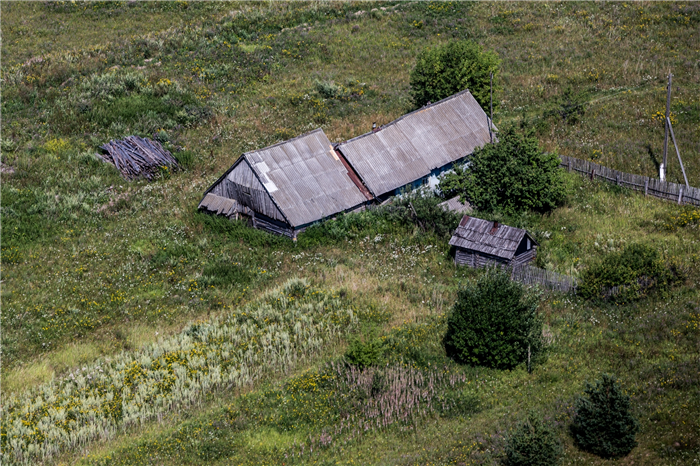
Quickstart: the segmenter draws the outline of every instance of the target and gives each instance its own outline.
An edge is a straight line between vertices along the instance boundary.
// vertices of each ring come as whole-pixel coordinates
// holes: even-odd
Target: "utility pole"
[[[660,180],[664,182],[666,178],[668,145],[669,133],[670,111],[672,80],[673,75],[669,72],[668,78],[667,97],[666,109],[665,118],[665,134],[663,155],[663,159],[662,163],[660,167]]]
[[[490,75],[490,113],[489,128],[490,142],[493,143],[493,134],[492,129],[493,111],[493,72],[491,72]]]

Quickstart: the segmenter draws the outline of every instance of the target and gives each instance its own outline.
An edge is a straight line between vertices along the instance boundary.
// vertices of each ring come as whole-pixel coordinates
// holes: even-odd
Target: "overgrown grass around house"
[[[313,226],[295,242],[194,211],[205,189],[242,154],[321,126],[333,142],[355,137],[412,109],[409,75],[421,50],[455,39],[471,39],[500,56],[495,126],[513,123],[533,128],[544,150],[595,161],[628,172],[654,176],[662,155],[666,72],[674,72],[671,118],[691,185],[700,185],[698,126],[700,122],[700,69],[696,64],[700,11],[694,3],[252,2],[3,2],[2,89],[2,359],[3,422],[9,418],[9,399],[24,400],[48,387],[67,387],[65,378],[108,358],[137,362],[161,341],[179,342],[196,322],[224,322],[225,315],[238,315],[292,276],[307,280],[313,289],[345,290],[336,300],[364,311],[376,327],[391,375],[463,374],[462,416],[440,411],[440,396],[453,393],[442,385],[427,410],[386,426],[349,438],[344,424],[308,415],[317,396],[349,393],[349,406],[326,399],[320,407],[340,414],[351,405],[361,410],[384,399],[380,375],[373,395],[348,382],[349,371],[324,372],[335,357],[319,352],[316,361],[300,363],[294,375],[274,372],[262,384],[249,387],[246,407],[234,392],[204,400],[201,408],[146,422],[106,442],[88,442],[60,456],[57,462],[92,464],[312,463],[379,464],[496,464],[503,449],[502,435],[531,409],[553,423],[564,444],[564,464],[605,464],[575,448],[565,431],[576,395],[602,371],[614,372],[632,398],[632,408],[642,427],[629,461],[638,464],[690,464],[699,455],[698,330],[698,216],[693,210],[566,174],[568,200],[548,214],[476,215],[530,230],[539,243],[537,266],[580,278],[593,265],[637,242],[654,249],[662,262],[677,264],[684,276],[663,294],[649,293],[632,302],[591,302],[558,295],[542,296],[546,358],[529,376],[522,367],[502,372],[458,368],[446,359],[440,343],[443,321],[461,287],[480,272],[454,267],[446,239],[455,220],[434,210],[435,200],[372,210]],[[187,169],[152,182],[127,182],[93,154],[107,141],[133,133],[161,139]],[[297,430],[283,431],[274,399],[297,397],[303,412],[288,423]],[[64,411],[68,431],[93,415],[106,420],[100,404],[81,414],[73,405]],[[3,438],[3,456],[12,441],[54,448],[28,429],[18,438]],[[300,382],[315,381],[318,374],[332,375],[335,384],[312,389]],[[361,377],[374,379],[385,367],[370,364]],[[669,179],[682,180],[676,160],[671,158]],[[103,376],[87,371],[84,390]],[[34,410],[29,423],[37,428],[44,414]],[[268,417],[262,420],[246,414],[256,410]],[[331,348],[342,355],[344,342]]]

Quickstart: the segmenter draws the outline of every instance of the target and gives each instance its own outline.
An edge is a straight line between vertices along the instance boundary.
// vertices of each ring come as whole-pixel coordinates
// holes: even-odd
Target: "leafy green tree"
[[[511,127],[500,133],[498,143],[488,144],[476,150],[471,157],[468,166],[458,167],[442,179],[439,188],[447,196],[460,195],[478,209],[487,212],[500,211],[507,214],[512,214],[528,210],[543,212],[551,210],[564,201],[566,193],[563,171],[559,168],[560,160],[556,154],[543,152],[538,146],[538,142],[531,132],[523,134]]]
[[[578,398],[575,404],[576,414],[570,429],[575,441],[580,448],[604,458],[617,458],[625,456],[637,445],[635,437],[639,429],[639,424],[635,417],[631,414],[630,397],[623,392],[615,377],[607,374],[603,374],[601,380],[596,381],[596,385],[586,384],[585,395]]]
[[[443,339],[446,352],[449,357],[460,363],[503,369],[510,369],[519,364],[527,361],[529,347],[531,356],[537,355],[542,350],[542,323],[537,313],[537,299],[526,295],[522,285],[511,280],[507,272],[494,268],[488,270],[476,283],[468,285],[458,293],[458,298],[448,318],[447,331]]]
[[[471,41],[455,41],[424,50],[417,58],[416,64],[410,76],[411,93],[416,106],[421,107],[430,102],[436,102],[463,90],[468,89],[482,107],[487,108],[490,100],[490,72],[497,74],[500,61],[494,52],[482,49],[479,45]]]
[[[503,461],[503,466],[555,466],[559,464],[563,450],[555,431],[536,416],[530,415],[517,426],[507,439]]]

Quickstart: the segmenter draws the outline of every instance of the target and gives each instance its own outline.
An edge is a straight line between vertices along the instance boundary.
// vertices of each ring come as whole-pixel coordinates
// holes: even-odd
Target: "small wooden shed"
[[[532,261],[535,257],[538,244],[527,231],[517,228],[465,215],[453,235],[449,244],[455,247],[455,265],[467,265],[473,267],[483,267],[488,265],[509,266],[514,267]]]

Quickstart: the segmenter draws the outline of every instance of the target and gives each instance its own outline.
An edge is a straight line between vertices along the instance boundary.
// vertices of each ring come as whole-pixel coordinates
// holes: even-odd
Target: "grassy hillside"
[[[257,303],[265,293],[295,276],[361,310],[356,329],[373,327],[392,345],[391,371],[411,370],[439,378],[443,370],[459,375],[459,383],[437,391],[424,413],[410,413],[411,423],[392,422],[360,434],[360,419],[336,433],[342,407],[329,401],[342,392],[368,406],[384,392],[366,394],[329,366],[343,354],[345,335],[306,358],[238,388],[224,386],[198,398],[199,408],[149,418],[104,443],[88,443],[58,461],[91,464],[256,464],[267,463],[490,464],[503,449],[503,434],[531,408],[556,421],[566,444],[566,464],[606,463],[576,450],[566,432],[574,396],[603,370],[618,374],[642,423],[639,446],[626,461],[642,464],[691,464],[700,454],[697,354],[700,337],[697,290],[698,212],[575,177],[568,178],[568,203],[546,216],[531,214],[497,220],[532,230],[541,244],[537,265],[575,276],[606,255],[638,240],[651,244],[686,273],[687,281],[667,296],[653,296],[626,306],[598,305],[559,296],[543,296],[541,307],[551,339],[549,357],[531,373],[478,370],[454,366],[436,347],[458,287],[477,273],[453,267],[446,239],[393,217],[366,213],[302,234],[297,244],[194,211],[203,192],[242,152],[268,145],[320,126],[335,141],[357,136],[412,109],[408,83],[415,56],[427,46],[468,37],[497,52],[502,61],[495,118],[496,126],[518,123],[534,127],[544,148],[634,173],[655,175],[662,151],[666,72],[674,72],[672,120],[691,185],[700,186],[700,8],[694,3],[359,3],[28,2],[2,4],[2,392],[22,397],[31,389],[111,358],[134,357],[162,338],[176,338],[191,321],[208,322]],[[93,155],[101,143],[132,134],[160,138],[187,167],[152,183],[127,182]],[[274,401],[294,399],[299,415],[284,420]],[[572,102],[585,104],[585,113],[573,119],[565,111]],[[669,179],[683,179],[673,151]],[[319,376],[333,381],[316,386]]]

